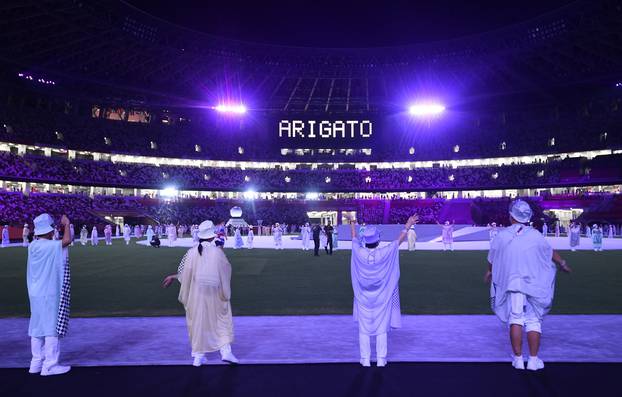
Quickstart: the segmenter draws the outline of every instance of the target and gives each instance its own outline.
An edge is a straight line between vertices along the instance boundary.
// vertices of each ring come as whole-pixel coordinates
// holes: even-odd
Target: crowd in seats
[[[438,189],[463,190],[530,187],[539,186],[579,185],[586,183],[613,184],[622,182],[622,155],[599,156],[590,161],[571,159],[544,163],[450,168],[444,167],[433,168],[358,170],[351,169],[311,170],[248,169],[234,168],[209,168],[119,163],[105,161],[79,160],[70,161],[64,158],[30,155],[20,156],[4,152],[0,156],[0,178],[25,181],[87,185],[161,189],[167,185],[175,185],[178,189],[193,190],[242,191],[250,189],[258,191],[295,191],[299,192],[318,191],[404,191]],[[611,171],[605,176],[594,176],[600,168]]]

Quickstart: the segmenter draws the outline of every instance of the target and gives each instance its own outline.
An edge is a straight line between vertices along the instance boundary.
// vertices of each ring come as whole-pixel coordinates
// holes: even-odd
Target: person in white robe
[[[273,226],[272,231],[275,247],[275,249],[279,250],[283,248],[282,245],[282,240],[283,230],[280,225],[279,223],[276,223],[274,227]]]
[[[244,244],[242,236],[240,230],[239,226],[238,228],[235,229],[234,236],[234,249],[239,249],[244,247]]]
[[[70,224],[70,235],[71,241],[70,246],[73,246],[74,244],[75,236],[75,232],[74,225],[72,224]]]
[[[22,240],[23,238],[22,245],[24,247],[28,247],[29,244],[28,237],[30,233],[30,230],[28,224],[26,223],[23,228],[22,233]]]
[[[69,220],[64,214],[60,220],[65,230],[61,241],[53,241],[53,220],[49,214],[41,214],[34,219],[34,230],[35,238],[28,248],[27,273],[27,286],[31,314],[28,329],[28,334],[31,339],[31,351],[32,357],[28,373],[34,374],[38,373],[42,376],[58,375],[70,371],[71,367],[59,365],[60,349],[59,338],[65,337],[68,326],[70,299],[70,273],[68,255],[68,248],[70,240]]]
[[[560,224],[558,220],[555,225],[555,237],[560,237]]]
[[[252,249],[253,247],[254,234],[253,229],[252,227],[249,227],[249,229],[246,240],[247,242],[247,247],[248,249]]]
[[[231,278],[232,268],[223,250],[217,247],[214,243],[216,236],[214,224],[210,220],[202,222],[199,226],[199,235],[200,241],[198,245],[189,249],[182,259],[177,273],[167,276],[162,283],[163,287],[167,287],[176,279],[180,282],[181,286],[178,299],[184,306],[194,366],[200,366],[206,362],[206,353],[220,351],[222,361],[234,364],[238,363],[238,359],[233,355],[231,348],[234,338],[231,304]]]
[[[172,224],[170,224],[167,228],[167,239],[168,245],[169,247],[173,246],[174,242],[176,239],[176,227]]]
[[[455,221],[451,223],[447,220],[442,226],[437,220],[437,225],[441,226],[442,230],[442,237],[443,249],[445,252],[448,248],[452,251],[454,250],[453,245],[453,230]]]
[[[592,228],[591,239],[592,237],[593,249],[595,251],[602,251],[603,239],[603,231],[599,224],[594,224]]]
[[[142,237],[142,233],[140,227],[140,225],[135,225],[134,230],[134,235],[137,240],[141,238]]]
[[[154,233],[152,226],[153,225],[148,225],[147,228],[145,235],[146,233],[146,238],[148,243],[151,243],[152,239],[153,239]]]
[[[320,249],[327,251],[328,241],[327,235],[323,227],[320,232]]]
[[[301,227],[301,231],[300,233],[301,237],[302,249],[303,251],[309,249],[310,234],[310,230],[307,228],[307,224],[306,224]]]
[[[576,251],[580,244],[581,225],[577,223],[574,223],[570,225],[569,232],[569,243],[571,250],[572,251]]]
[[[93,226],[91,234],[91,245],[94,246],[98,245],[99,241],[98,236],[98,232],[96,226]]]
[[[129,225],[127,224],[124,225],[123,233],[123,237],[126,244],[127,245],[129,245],[131,238],[131,229]]]
[[[513,351],[512,366],[517,369],[525,369],[522,353],[522,335],[524,327],[527,334],[529,350],[528,370],[538,370],[544,367],[544,363],[538,356],[540,341],[542,320],[551,308],[553,302],[555,279],[557,270],[554,263],[558,264],[560,269],[566,272],[571,272],[566,263],[552,248],[545,238],[537,231],[528,225],[532,215],[532,211],[528,203],[519,199],[511,203],[509,211],[511,226],[501,231],[493,241],[488,256],[489,267],[485,277],[486,282],[492,281],[490,289],[491,308],[500,320],[509,325],[511,345]]]
[[[116,224],[115,233],[115,235],[117,238],[120,237],[120,228],[119,224]]]
[[[4,225],[4,227],[2,230],[2,241],[1,245],[4,249],[4,247],[8,247],[10,243],[9,229],[8,225]]]
[[[609,225],[608,226],[608,238],[613,238],[614,236],[614,228],[612,224],[611,224]]]
[[[184,229],[183,225],[180,225],[177,229],[177,234],[178,232],[177,237],[179,238],[183,238],[184,230]]]
[[[105,244],[108,245],[112,245],[112,229],[111,225],[106,225],[104,229],[105,240]]]
[[[88,238],[88,231],[86,225],[83,225],[83,226],[80,233],[80,242],[83,246],[87,244]]]
[[[547,223],[543,223],[542,230],[542,235],[546,237],[548,233],[548,227]]]
[[[191,234],[193,241],[193,243],[197,243],[199,242],[198,231],[198,225],[192,225],[191,230]]]
[[[401,318],[399,292],[399,279],[400,275],[399,256],[399,246],[407,237],[407,230],[418,221],[418,215],[413,215],[408,220],[398,239],[387,245],[380,247],[380,235],[375,226],[367,226],[363,235],[357,238],[355,223],[351,217],[345,216],[351,226],[352,245],[351,264],[351,278],[354,295],[353,304],[353,319],[358,322],[359,338],[360,362],[362,366],[369,368],[371,359],[371,337],[376,336],[376,365],[383,368],[387,363],[387,333],[392,329],[401,328]],[[363,241],[364,246],[359,245],[359,240]]]
[[[408,230],[407,234],[408,248],[409,251],[415,251],[416,247],[416,240],[417,236],[414,225],[412,225]]]
[[[336,227],[333,229],[332,238],[332,250],[334,251],[338,249],[338,227]]]
[[[493,222],[490,227],[489,234],[489,241],[492,242],[492,241],[496,236],[497,235],[499,230],[495,222]]]
[[[592,234],[591,229],[589,225],[590,224],[586,225],[586,233],[585,231],[586,237],[591,239],[592,238]]]

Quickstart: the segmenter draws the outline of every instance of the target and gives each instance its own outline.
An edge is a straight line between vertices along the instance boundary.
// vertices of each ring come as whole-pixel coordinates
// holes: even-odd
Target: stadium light
[[[258,198],[258,194],[255,190],[249,189],[243,193],[243,197],[248,200],[253,200],[257,198]]]
[[[435,116],[439,115],[445,111],[446,109],[444,105],[436,103],[422,103],[418,104],[414,104],[409,107],[409,113],[414,116],[418,117]]]
[[[310,193],[306,193],[305,198],[308,200],[315,200],[319,199],[319,193],[313,192],[308,192]]]
[[[166,197],[175,197],[178,195],[178,191],[175,187],[171,186],[167,187],[165,187],[165,188],[161,190],[161,196]]]
[[[214,107],[214,109],[218,112],[223,113],[242,114],[246,113],[247,109],[245,105],[241,104],[220,104]]]

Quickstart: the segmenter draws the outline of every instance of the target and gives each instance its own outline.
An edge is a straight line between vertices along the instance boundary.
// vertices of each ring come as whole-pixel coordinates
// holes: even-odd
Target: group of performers
[[[513,354],[512,363],[514,368],[525,369],[522,347],[523,329],[527,334],[529,356],[526,367],[530,370],[539,370],[545,366],[538,356],[543,319],[552,306],[557,266],[564,272],[571,272],[566,263],[541,234],[530,225],[532,211],[527,202],[516,199],[509,208],[510,226],[498,231],[491,243],[485,280],[491,282],[490,293],[492,311],[508,326]],[[166,277],[162,284],[167,288],[177,279],[181,285],[178,298],[185,310],[194,366],[205,364],[207,353],[219,351],[223,361],[230,363],[238,362],[231,348],[234,336],[231,306],[231,266],[224,251],[221,236],[223,228],[208,220],[195,227],[197,243],[185,253],[175,273]],[[69,220],[64,215],[61,220],[64,231],[61,240],[54,240],[53,219],[47,214],[40,214],[34,221],[34,239],[28,248],[27,283],[31,312],[28,334],[31,338],[32,358],[28,372],[45,376],[65,373],[71,368],[59,364],[59,340],[67,333],[70,298],[70,279],[68,248],[72,240]],[[375,226],[368,225],[357,232],[354,220],[346,215],[350,225],[352,242],[351,257],[351,280],[353,292],[353,317],[358,323],[360,362],[365,368],[371,365],[371,337],[376,337],[376,365],[383,368],[387,363],[388,331],[402,326],[399,293],[399,247],[407,238],[418,219],[416,214],[409,218],[397,239],[389,244],[380,247],[380,232]],[[319,225],[314,225],[312,231],[314,239],[320,234]],[[454,225],[446,222],[443,228],[449,230]],[[238,228],[235,239],[242,238]]]

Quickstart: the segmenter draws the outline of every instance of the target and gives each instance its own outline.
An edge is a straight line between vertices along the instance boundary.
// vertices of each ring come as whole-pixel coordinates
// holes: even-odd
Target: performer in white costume
[[[415,251],[416,247],[416,240],[417,236],[414,225],[412,225],[408,230],[407,234],[408,248],[409,251]]]
[[[399,246],[407,237],[407,230],[418,221],[418,215],[413,215],[408,220],[398,239],[383,247],[379,247],[380,239],[379,233],[374,226],[367,226],[363,235],[357,238],[355,224],[351,217],[345,216],[351,226],[352,245],[351,268],[352,287],[354,292],[353,313],[354,320],[358,322],[359,334],[360,362],[362,366],[369,367],[371,358],[370,337],[376,335],[376,354],[378,367],[384,367],[387,362],[387,332],[392,329],[401,327],[401,320],[399,290],[400,269],[399,264]],[[359,240],[363,241],[364,246],[360,247]]]
[[[64,214],[61,219],[61,224],[65,227],[61,242],[52,240],[54,231],[52,217],[47,214],[41,214],[34,219],[34,230],[35,238],[28,248],[27,275],[27,286],[30,304],[30,318],[28,334],[31,338],[31,349],[32,357],[29,370],[32,374],[39,373],[43,376],[63,374],[70,371],[71,367],[59,365],[60,348],[59,339],[65,336],[68,326],[70,299],[70,273],[67,247],[71,244],[70,238],[69,221]]]
[[[310,234],[310,230],[308,227],[308,223],[301,227],[301,234],[302,250],[308,250],[309,248]]]
[[[105,244],[108,245],[112,245],[112,229],[111,225],[106,225],[104,230],[105,240]]]
[[[274,227],[272,229],[273,238],[274,238],[275,249],[283,249],[282,244],[282,237],[283,231],[279,223],[276,223]]]
[[[333,229],[332,238],[332,250],[334,251],[338,249],[338,227],[336,227]]]
[[[120,228],[119,224],[116,224],[115,233],[116,237],[120,237]]]
[[[86,225],[83,225],[83,226],[80,233],[80,242],[83,246],[87,244],[88,238],[88,231]]]
[[[555,225],[555,237],[560,237],[560,223],[558,220]]]
[[[152,239],[153,239],[154,233],[152,226],[153,225],[148,225],[147,229],[145,235],[146,233],[146,238],[148,243],[151,243]]]
[[[98,236],[98,232],[96,226],[93,226],[91,234],[91,245],[94,246],[98,245],[99,241]]]
[[[602,229],[598,224],[594,224],[592,230],[592,234],[591,232],[592,237],[593,247],[594,251],[602,251],[603,239],[603,233]]]
[[[168,246],[171,247],[176,239],[176,227],[172,224],[170,224],[167,228],[167,238]]]
[[[192,240],[193,238],[193,243],[197,243],[199,242],[198,231],[198,225],[192,225],[191,230]]]
[[[247,247],[248,249],[252,249],[253,247],[253,243],[254,237],[253,228],[251,227],[249,227],[249,229],[246,240],[247,240]]]
[[[443,250],[446,251],[448,247],[451,251],[455,250],[453,248],[453,229],[455,222],[455,221],[450,224],[450,222],[449,221],[445,221],[444,225],[441,225],[437,220],[437,225],[441,226],[442,228],[442,234]]]
[[[586,237],[590,238],[591,240],[592,234],[591,229],[588,223],[586,226]]]
[[[142,237],[142,233],[141,230],[140,225],[135,225],[134,230],[134,235],[137,240],[141,238]]]
[[[234,235],[234,249],[239,249],[244,247],[244,244],[242,236],[239,228],[238,226],[235,230]]]
[[[489,234],[489,241],[491,241],[495,238],[499,231],[495,222],[493,222],[490,227]]]
[[[234,364],[239,362],[230,349],[234,338],[232,314],[230,301],[231,295],[231,266],[223,250],[217,247],[214,243],[216,236],[213,223],[209,221],[205,221],[199,225],[199,232],[200,244],[188,250],[182,259],[177,273],[166,277],[163,282],[163,286],[167,287],[176,279],[180,282],[181,286],[178,299],[184,305],[194,366],[200,366],[206,362],[205,354],[209,352],[220,351],[222,361]]]
[[[24,224],[22,235],[23,242],[22,243],[23,247],[28,247],[29,244],[28,237],[30,233],[30,230],[28,224]]]
[[[611,224],[609,224],[608,227],[608,238],[613,238],[614,236],[614,226]]]
[[[541,332],[541,322],[552,306],[556,272],[555,261],[564,272],[571,272],[565,262],[551,247],[541,234],[528,225],[533,212],[525,201],[517,200],[511,204],[509,211],[511,226],[501,231],[492,243],[488,256],[489,268],[485,276],[486,281],[492,281],[490,291],[492,309],[501,320],[510,326],[510,339],[514,355],[512,365],[517,369],[525,369],[522,353],[522,334],[524,326],[527,335],[530,356],[526,367],[530,370],[538,370],[544,367],[544,363],[538,357]]]
[[[574,223],[570,225],[569,232],[569,243],[571,250],[572,251],[576,251],[577,247],[579,247],[580,243],[580,241],[581,225],[577,223]]]
[[[75,236],[75,232],[74,225],[72,224],[70,224],[70,235],[71,241],[70,246],[73,246],[74,244]]]
[[[327,252],[328,239],[325,231],[323,227],[320,233],[320,248],[326,250]]]
[[[127,224],[124,225],[123,233],[123,237],[126,244],[127,245],[129,245],[131,238],[131,229],[129,225]]]
[[[4,225],[4,227],[2,230],[2,241],[1,245],[3,248],[9,246],[10,242],[9,229],[8,225]]]
[[[548,227],[547,223],[543,223],[542,230],[542,235],[546,237],[548,233]]]

